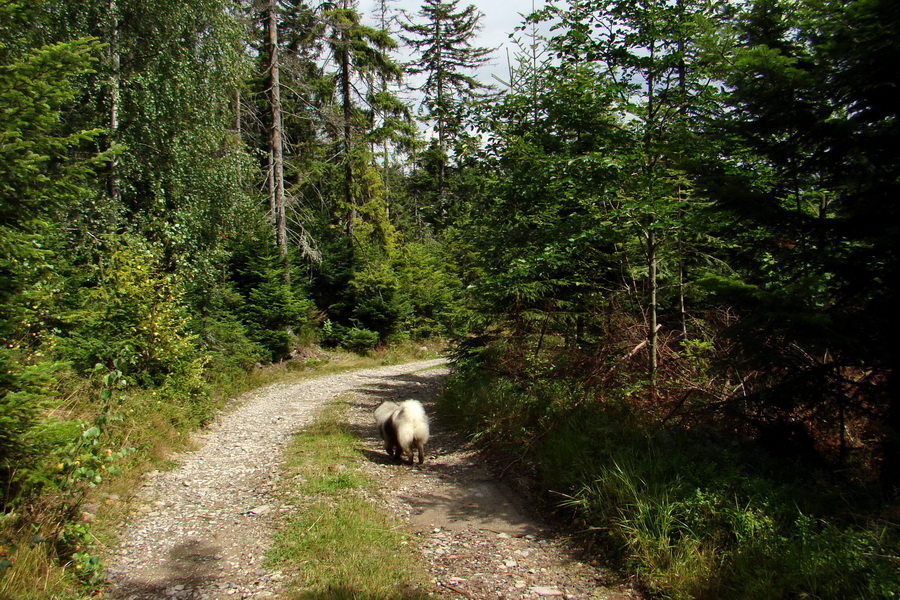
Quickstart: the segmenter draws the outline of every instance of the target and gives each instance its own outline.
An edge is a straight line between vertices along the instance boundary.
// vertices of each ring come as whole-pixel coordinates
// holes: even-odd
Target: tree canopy
[[[260,366],[298,364],[326,348],[370,352],[403,343],[437,342],[450,348],[470,412],[491,412],[483,436],[518,443],[523,456],[557,431],[568,430],[579,448],[593,448],[591,427],[614,416],[636,426],[646,444],[714,431],[708,439],[780,454],[827,472],[834,487],[864,485],[887,507],[900,491],[900,393],[892,322],[898,294],[898,181],[900,5],[888,0],[651,0],[551,0],[521,20],[495,88],[477,76],[497,55],[478,41],[484,14],[455,0],[424,0],[419,11],[400,14],[386,0],[369,16],[354,2],[191,0],[0,0],[0,505],[21,532],[45,506],[35,498],[61,497],[53,555],[61,569],[77,560],[70,515],[86,490],[98,484],[141,420],[190,429],[211,419],[222,390]],[[482,381],[503,403],[481,410],[473,400]],[[811,584],[784,596],[848,597],[845,587],[830,596]],[[751,556],[732,549],[743,533],[719,536],[723,556]],[[682,523],[704,521],[698,504],[683,505]]]

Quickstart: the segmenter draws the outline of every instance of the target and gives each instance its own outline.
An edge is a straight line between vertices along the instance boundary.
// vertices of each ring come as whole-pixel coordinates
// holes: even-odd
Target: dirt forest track
[[[343,373],[261,388],[242,397],[234,408],[197,436],[197,450],[175,458],[179,466],[168,472],[151,474],[132,500],[132,516],[106,557],[108,597],[120,600],[220,600],[240,598],[285,598],[288,575],[265,567],[264,560],[272,534],[293,507],[277,494],[280,455],[291,437],[311,421],[317,410],[335,397],[352,393],[349,420],[360,437],[365,470],[382,482],[377,501],[408,526],[423,556],[410,558],[411,565],[429,571],[428,595],[440,598],[538,598],[543,597],[613,599],[635,598],[628,590],[601,585],[607,580],[605,571],[578,558],[525,508],[513,491],[492,477],[472,450],[432,419],[432,435],[424,467],[395,464],[386,457],[373,425],[372,411],[383,400],[419,399],[429,411],[447,370],[440,359]]]

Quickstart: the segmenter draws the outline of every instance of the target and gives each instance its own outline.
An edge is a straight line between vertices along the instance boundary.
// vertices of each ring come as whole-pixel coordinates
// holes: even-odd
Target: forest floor
[[[425,570],[430,587],[424,592],[434,598],[529,599],[545,597],[621,600],[638,598],[637,594],[615,584],[609,573],[580,554],[529,501],[522,489],[495,477],[476,451],[432,418],[432,432],[424,466],[393,463],[385,454],[374,426],[372,411],[383,400],[419,399],[429,410],[447,370],[439,359],[344,373],[267,386],[245,395],[214,424],[196,436],[196,450],[174,458],[178,466],[170,471],[152,473],[130,501],[131,513],[119,534],[119,543],[107,551],[107,595],[120,600],[174,600],[278,599],[291,596],[287,589],[290,575],[273,569],[264,561],[273,533],[294,508],[279,491],[280,455],[292,436],[312,421],[317,410],[337,396],[351,400],[347,418],[360,439],[360,449],[366,459],[362,468],[380,483],[373,500],[404,524],[415,541],[410,567]]]

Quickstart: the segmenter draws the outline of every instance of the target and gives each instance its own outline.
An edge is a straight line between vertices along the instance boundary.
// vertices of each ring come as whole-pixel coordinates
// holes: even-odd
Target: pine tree
[[[644,298],[640,301],[645,310],[649,354],[648,371],[652,381],[658,368],[658,333],[660,329],[662,262],[664,258],[678,262],[683,269],[683,241],[679,236],[689,211],[692,183],[687,172],[687,163],[699,150],[697,125],[714,104],[707,71],[699,59],[704,21],[711,16],[707,4],[687,0],[669,1],[657,0],[638,4],[621,0],[571,0],[565,4],[554,2],[539,15],[559,20],[552,40],[553,48],[564,63],[595,70],[614,94],[615,111],[623,117],[622,127],[631,140],[617,150],[623,176],[619,180],[618,201],[612,217],[635,234],[641,251],[639,276],[644,280]],[[680,328],[685,329],[683,308]],[[681,256],[672,257],[675,248]]]
[[[358,175],[354,172],[363,168],[359,160],[355,160],[356,155],[368,152],[368,130],[373,120],[364,113],[374,111],[369,104],[373,93],[373,80],[377,76],[384,82],[399,81],[402,71],[388,53],[398,46],[386,31],[363,25],[359,13],[349,0],[343,0],[340,7],[332,7],[323,12],[323,22],[328,29],[327,43],[331,51],[336,69],[335,77],[337,102],[340,107],[341,118],[340,137],[341,161],[343,168],[343,198],[348,239],[352,244],[354,223],[357,218],[358,199],[356,191]],[[358,90],[368,90],[365,94]]]
[[[458,8],[459,0],[425,0],[418,14],[420,20],[416,23],[409,21],[402,26],[407,34],[400,37],[419,57],[408,65],[408,72],[413,75],[424,75],[425,81],[417,87],[425,96],[422,105],[427,119],[432,122],[437,136],[437,192],[440,212],[445,213],[447,200],[447,164],[450,144],[465,131],[465,113],[473,101],[483,98],[490,88],[473,77],[470,73],[488,62],[493,49],[472,45],[480,27],[481,14],[472,4],[462,10]]]
[[[96,172],[102,170],[110,157],[90,150],[99,140],[101,129],[72,129],[65,118],[82,92],[81,85],[99,59],[100,45],[95,39],[87,38],[43,45],[32,38],[37,15],[23,3],[0,3],[0,174],[0,457],[0,508],[9,509],[22,481],[29,476],[28,468],[40,461],[39,429],[34,427],[42,416],[54,379],[52,362],[36,352],[44,335],[37,312],[50,302],[54,266],[53,239],[64,226],[63,210],[67,204],[81,204],[89,194]]]
[[[897,254],[898,130],[896,43],[900,22],[898,4],[880,0],[857,0],[853,2],[796,3],[759,1],[739,13],[735,34],[740,44],[723,73],[731,89],[729,110],[723,115],[717,168],[709,177],[720,185],[708,187],[717,207],[755,237],[755,244],[742,244],[730,257],[739,281],[721,282],[718,292],[740,311],[741,318],[729,333],[735,370],[747,374],[740,382],[744,406],[750,400],[758,419],[781,420],[801,414],[817,414],[816,426],[839,440],[841,458],[847,453],[846,419],[876,419],[882,432],[882,480],[888,490],[900,486],[900,410],[896,340],[886,324],[894,320],[899,271]]]

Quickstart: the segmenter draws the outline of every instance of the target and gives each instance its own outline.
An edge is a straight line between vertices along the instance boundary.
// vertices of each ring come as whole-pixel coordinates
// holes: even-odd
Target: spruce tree
[[[420,20],[416,22],[409,21],[403,25],[406,35],[401,35],[401,39],[410,46],[416,57],[408,66],[408,72],[413,75],[424,75],[425,79],[417,88],[425,95],[422,105],[427,120],[431,121],[437,136],[437,177],[436,186],[440,213],[447,213],[447,169],[450,144],[465,132],[465,113],[473,101],[483,98],[490,87],[478,81],[471,73],[488,62],[493,49],[473,45],[474,39],[480,29],[482,15],[473,4],[459,10],[459,0],[425,0],[418,14]]]
[[[10,508],[20,487],[31,475],[28,469],[41,461],[41,430],[37,426],[44,413],[55,379],[55,365],[38,350],[45,335],[43,324],[57,282],[55,272],[59,260],[54,252],[56,239],[66,224],[62,213],[67,204],[79,204],[89,196],[93,178],[110,156],[91,151],[100,136],[101,129],[73,129],[65,120],[83,90],[81,85],[98,60],[101,45],[91,37],[44,45],[34,40],[36,22],[41,24],[33,7],[18,3],[0,4],[0,203],[0,457],[0,508]]]
[[[348,239],[352,244],[354,222],[357,218],[358,198],[357,188],[360,177],[355,171],[367,168],[354,156],[368,153],[367,138],[372,121],[370,116],[373,110],[370,103],[374,92],[373,81],[376,76],[383,82],[399,81],[403,71],[388,54],[398,45],[386,31],[364,25],[354,3],[347,0],[342,0],[340,7],[330,7],[322,13],[323,22],[328,29],[327,42],[335,67],[334,80],[336,84],[335,94],[341,117],[340,132],[340,151],[343,170],[343,199]],[[367,93],[359,92],[368,89]]]
[[[838,440],[842,460],[849,452],[847,421],[874,419],[882,432],[881,479],[888,490],[900,487],[900,402],[898,392],[898,354],[892,329],[885,325],[894,319],[898,289],[897,227],[898,159],[898,72],[895,68],[900,12],[896,3],[882,0],[858,0],[851,2],[796,3],[756,2],[738,14],[736,34],[741,44],[724,69],[732,103],[723,119],[718,168],[710,177],[721,185],[709,187],[717,207],[757,238],[754,245],[741,244],[731,257],[740,281],[721,282],[717,291],[740,311],[741,318],[730,332],[731,361],[737,371],[747,374],[740,381],[743,405],[752,406],[757,419],[795,419],[797,415],[816,415],[816,433],[826,432]]]

